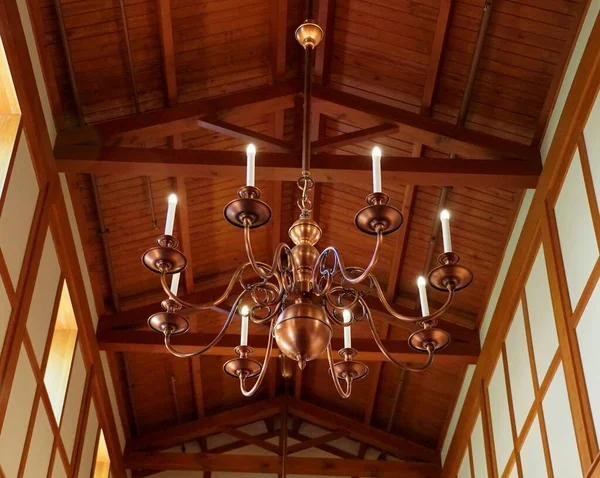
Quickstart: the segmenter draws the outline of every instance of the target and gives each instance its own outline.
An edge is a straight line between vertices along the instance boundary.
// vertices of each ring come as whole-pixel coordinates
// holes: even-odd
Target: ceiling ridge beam
[[[312,142],[311,148],[314,154],[315,153],[343,147],[349,145],[382,137],[392,135],[398,131],[398,125],[391,123],[385,123],[383,124],[332,137],[320,139]]]
[[[259,146],[263,146],[277,152],[287,153],[293,151],[293,145],[290,143],[277,138],[242,127],[214,118],[204,118],[198,120],[198,126],[205,129],[230,137],[253,143]]]
[[[54,149],[59,171],[67,173],[125,174],[138,174],[141,169],[148,175],[223,178],[244,178],[246,173],[246,154],[239,151],[175,150],[152,148],[99,147],[95,146],[62,146],[57,144]],[[387,157],[383,166],[387,181],[391,183],[430,186],[442,186],[446,185],[488,187],[533,188],[537,185],[542,166],[541,161],[524,161],[512,159],[499,159],[492,161],[483,161],[479,159],[461,159],[412,157]],[[322,153],[314,156],[311,167],[312,177],[317,182],[346,182],[352,184],[370,184],[369,172],[373,169],[370,156],[348,155],[335,155]],[[263,152],[256,158],[257,177],[284,181],[297,179],[299,166],[297,154]]]
[[[317,100],[314,106],[315,110],[334,118],[344,116],[347,120],[351,120],[348,112],[357,112],[363,116],[369,116],[373,119],[380,118],[386,121],[393,122],[401,126],[400,132],[409,141],[423,144],[448,153],[455,153],[467,157],[479,157],[491,159],[513,157],[542,163],[539,148],[526,145],[463,127],[434,118],[331,88],[315,84],[313,88],[313,95]]]

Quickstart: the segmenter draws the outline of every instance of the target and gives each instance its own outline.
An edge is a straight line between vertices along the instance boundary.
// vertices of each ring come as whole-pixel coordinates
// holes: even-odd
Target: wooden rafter
[[[321,444],[314,447],[316,448],[343,459],[355,459],[357,456],[350,453],[328,444]],[[292,430],[290,430],[288,436],[300,442],[306,442],[312,439],[300,433],[295,432]]]
[[[330,442],[346,436],[348,433],[342,430],[337,430],[315,438],[310,439],[288,447],[288,455],[313,448],[317,448]]]
[[[287,41],[286,36],[287,32],[288,0],[269,0],[270,24],[270,34],[271,38],[270,42],[271,56],[271,78],[273,83],[281,82],[285,77],[286,65],[286,49]]]
[[[133,116],[111,120],[96,124],[61,132],[57,139],[57,143],[62,144],[116,143],[117,142],[134,144],[143,140],[170,136],[174,134],[197,130],[198,126],[197,119],[201,117],[227,113],[231,115],[246,111],[250,105],[254,114],[259,115],[281,110],[293,106],[293,97],[298,91],[298,82],[292,81],[269,86],[249,89],[244,91],[191,102],[175,106],[143,113]]]
[[[100,149],[95,146],[63,146],[57,145],[54,152],[59,170],[66,173],[135,174],[142,170],[149,175],[221,178],[227,177],[240,179],[245,176],[246,164],[246,153],[234,151],[173,150],[163,149],[106,147]],[[542,168],[541,161],[526,161],[507,159],[488,161],[469,159],[460,160],[405,157],[388,157],[384,166],[387,181],[399,184],[410,184],[440,186],[449,185],[464,186],[523,188],[532,188],[536,186]],[[371,171],[371,158],[367,156],[319,154],[312,159],[312,178],[319,182],[344,182],[350,184],[370,184],[369,175],[364,173]],[[293,154],[277,153],[261,153],[256,160],[257,176],[278,180],[296,180],[298,175],[299,157]]]
[[[225,425],[220,427],[221,431],[237,439],[253,445],[257,446],[277,455],[281,452],[278,447],[268,442],[261,438],[256,436],[250,435],[239,430],[231,426]]]
[[[324,138],[313,142],[311,148],[313,153],[317,153],[342,147],[364,141],[372,140],[375,139],[393,134],[398,131],[398,125],[386,123],[380,125],[328,138]]]
[[[178,100],[178,91],[176,74],[175,53],[171,14],[171,0],[157,0],[157,7],[158,23],[161,42],[161,48],[163,63],[163,70],[165,79],[166,87],[167,104],[171,107],[176,105]]]
[[[320,84],[325,85],[329,84],[332,55],[333,53],[333,47],[336,0],[320,0],[317,18],[317,22],[324,32],[324,37],[321,44],[316,48],[314,71],[315,81]]]
[[[259,146],[264,146],[273,151],[282,152],[290,152],[293,150],[292,145],[280,139],[264,134],[260,133],[220,120],[212,118],[206,118],[198,120],[199,127],[231,137],[254,143]]]
[[[401,127],[399,132],[407,141],[420,143],[448,153],[453,152],[465,157],[477,157],[493,159],[512,157],[534,161],[540,161],[540,154],[537,148],[525,145],[454,125],[440,120],[330,88],[314,85],[313,94],[317,100],[314,106],[315,110],[334,118],[341,117],[362,123],[366,120],[374,121],[383,120],[396,123]]]
[[[156,453],[130,452],[125,454],[125,465],[129,468],[138,468],[162,470],[197,470],[226,471],[244,473],[258,472],[265,473],[278,473],[281,469],[281,458],[276,456],[205,454],[175,453],[168,452]],[[323,458],[309,458],[287,457],[286,462],[286,473],[319,476],[348,476],[353,473],[358,472],[362,476],[375,476],[385,478],[402,476],[406,478],[438,477],[440,473],[440,465],[432,463],[381,461],[371,460],[346,460]]]
[[[261,401],[196,420],[146,434],[139,437],[132,438],[128,444],[127,448],[133,451],[149,449],[161,449],[179,445],[198,438],[221,432],[223,425],[239,426],[273,416],[279,413],[283,402],[282,397],[269,400]]]
[[[98,330],[97,335],[98,344],[101,350],[117,352],[157,353],[162,354],[168,352],[164,346],[164,338],[155,332],[147,330]],[[467,342],[457,339],[452,346],[436,353],[436,363],[443,364],[465,364],[476,363],[479,352],[479,344]],[[423,353],[414,350],[408,346],[406,340],[383,340],[384,345],[395,359],[407,362],[420,362],[424,360]],[[189,332],[173,339],[173,343],[180,351],[192,351],[209,342],[214,338],[213,334],[194,332]],[[355,338],[353,342],[365,361],[385,361],[384,357],[373,340]],[[239,344],[239,334],[224,334],[220,342],[205,353],[206,356],[220,356],[231,355],[232,350]],[[264,357],[266,352],[266,339],[264,335],[250,335],[249,340],[252,344],[255,357]],[[332,338],[332,347],[336,350],[343,348],[343,342],[341,338]],[[280,350],[273,350],[271,357],[276,358]],[[326,359],[324,354],[319,359]]]

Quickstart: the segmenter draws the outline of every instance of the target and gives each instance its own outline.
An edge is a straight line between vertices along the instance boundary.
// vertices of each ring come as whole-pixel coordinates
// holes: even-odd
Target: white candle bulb
[[[442,226],[443,239],[444,247],[444,252],[447,253],[452,252],[452,244],[450,230],[450,214],[448,210],[443,210],[440,215]]]
[[[381,159],[382,153],[380,147],[374,147],[372,151],[373,173],[373,193],[382,193],[381,167]]]
[[[345,327],[344,328],[344,348],[351,348],[351,326],[347,326]],[[348,323],[351,322],[352,318],[352,312],[348,309],[344,309],[342,315],[343,315],[344,323]]]
[[[244,305],[240,310],[241,318],[241,325],[240,346],[247,346],[248,344],[249,317],[250,310],[248,306]]]
[[[174,194],[170,194],[168,200],[168,206],[165,227],[165,235],[172,235],[173,233],[175,214],[177,203],[177,196]]]
[[[170,290],[172,294],[177,295],[179,285],[180,277],[180,273],[177,273],[172,276]]]
[[[427,295],[426,286],[426,281],[424,277],[420,276],[417,281],[418,288],[422,314],[423,317],[427,316],[430,314]]]
[[[253,144],[249,144],[246,150],[247,156],[247,168],[246,185],[254,187],[255,185],[255,164],[256,148]]]

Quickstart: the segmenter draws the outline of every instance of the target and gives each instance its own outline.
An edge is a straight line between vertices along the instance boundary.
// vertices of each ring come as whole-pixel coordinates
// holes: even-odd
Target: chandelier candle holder
[[[256,261],[251,242],[251,230],[267,225],[272,215],[270,206],[261,199],[261,190],[255,186],[256,147],[248,145],[246,185],[239,189],[238,196],[224,207],[224,217],[230,224],[243,230],[247,261],[238,267],[222,295],[215,300],[200,305],[188,302],[177,296],[179,275],[187,265],[185,255],[178,249],[178,242],[173,233],[176,199],[170,197],[165,234],[158,237],[156,246],[143,253],[142,262],[150,270],[160,275],[161,286],[168,297],[161,304],[164,310],[153,315],[148,320],[149,327],[163,335],[166,349],[176,357],[190,357],[203,354],[219,342],[237,315],[241,317],[240,345],[233,350],[237,357],[224,363],[224,372],[239,380],[242,394],[252,396],[264,381],[275,342],[283,356],[295,361],[302,370],[308,363],[326,353],[333,384],[341,397],[348,398],[352,392],[353,383],[369,374],[367,366],[356,359],[358,351],[352,347],[351,330],[354,323],[366,322],[378,347],[386,358],[396,366],[409,371],[425,371],[433,362],[435,352],[448,346],[451,339],[447,332],[437,327],[437,319],[449,309],[457,292],[469,285],[473,279],[472,273],[459,263],[459,256],[452,251],[450,235],[450,214],[443,210],[441,217],[445,252],[438,257],[439,265],[430,272],[427,278],[420,277],[417,282],[422,315],[413,317],[400,314],[389,304],[373,271],[377,262],[384,237],[398,230],[404,221],[401,211],[390,204],[390,198],[383,192],[381,168],[382,151],[378,148],[373,148],[373,192],[366,197],[366,206],[357,213],[354,221],[357,228],[365,234],[375,236],[375,246],[370,262],[366,267],[346,267],[339,250],[331,246],[319,250],[316,246],[322,235],[321,227],[312,218],[313,205],[309,197],[315,183],[310,176],[310,128],[312,53],[322,39],[323,31],[313,20],[307,19],[296,31],[296,38],[305,50],[305,63],[302,162],[301,176],[297,183],[302,195],[298,201],[299,217],[288,231],[292,246],[282,242],[277,246],[270,264]],[[189,320],[181,313],[181,309],[202,310],[213,308],[226,301],[239,281],[242,291],[235,299],[221,329],[212,341],[193,352],[180,352],[172,344],[172,338],[189,331]],[[422,364],[410,364],[398,361],[387,351],[378,332],[366,299],[373,295],[377,297],[386,311],[399,322],[415,324],[418,328],[407,340],[411,348],[427,355]],[[269,327],[268,339],[263,364],[251,358],[253,350],[248,343],[248,330],[250,323]],[[426,289],[427,283],[433,288],[447,293],[447,301],[436,311],[430,314]],[[338,352],[342,360],[334,363],[331,343],[334,325],[344,329],[344,347]],[[257,278],[253,282],[245,278],[251,270]],[[249,379],[256,379],[252,386],[247,385]],[[173,276],[170,287],[167,276]]]

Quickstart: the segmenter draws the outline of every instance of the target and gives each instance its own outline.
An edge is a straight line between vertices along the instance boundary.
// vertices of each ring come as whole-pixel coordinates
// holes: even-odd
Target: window
[[[60,422],[71,366],[73,359],[77,334],[77,327],[68,288],[64,280],[62,290],[47,363],[44,378],[44,382],[49,395],[53,411],[57,421]]]
[[[9,172],[20,124],[20,111],[15,92],[13,83],[3,45],[0,38],[0,197],[1,199],[5,183]]]
[[[110,471],[110,460],[104,435],[102,430],[100,430],[96,451],[96,455],[95,460],[93,471],[92,478],[108,478]]]

